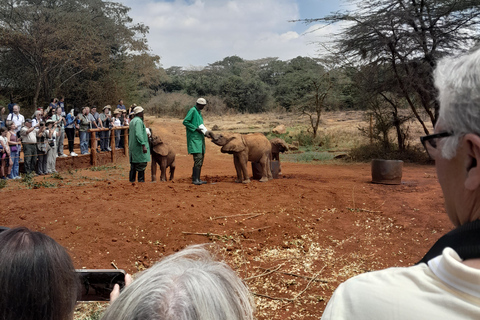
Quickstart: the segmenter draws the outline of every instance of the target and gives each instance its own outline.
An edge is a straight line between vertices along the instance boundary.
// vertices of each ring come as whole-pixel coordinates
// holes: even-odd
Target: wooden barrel
[[[401,184],[403,164],[403,161],[399,160],[393,160],[373,159],[371,163],[371,167],[372,181],[374,183],[394,185]]]

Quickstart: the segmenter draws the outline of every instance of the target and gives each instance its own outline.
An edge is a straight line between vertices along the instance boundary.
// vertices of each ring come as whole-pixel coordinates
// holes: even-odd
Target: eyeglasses
[[[437,141],[436,139],[448,137],[454,135],[454,133],[445,131],[438,133],[424,136],[420,137],[420,140],[430,158],[434,160],[435,160],[435,156],[437,155]]]

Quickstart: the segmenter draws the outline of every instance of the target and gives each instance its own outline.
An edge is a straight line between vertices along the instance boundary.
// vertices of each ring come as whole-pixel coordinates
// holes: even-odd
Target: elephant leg
[[[243,177],[242,183],[250,183],[250,179],[249,179],[247,167],[248,163],[248,155],[246,154],[241,154],[239,158],[239,162],[242,174],[242,179]]]
[[[171,182],[174,178],[175,166],[175,160],[170,166],[170,177],[169,179]]]
[[[151,178],[152,182],[156,182],[156,178],[157,164],[154,156],[152,155],[151,161],[152,159],[151,166]]]
[[[267,157],[267,163],[266,167],[267,175],[268,179],[271,180],[273,179],[273,175],[271,169],[271,161],[270,157]]]
[[[241,166],[240,162],[239,157],[238,155],[234,154],[234,165],[236,170],[237,178],[235,181],[237,183],[241,183],[243,181],[242,174]]]
[[[267,182],[268,180],[273,178],[271,172],[270,165],[270,161],[269,157],[265,157],[264,155],[260,161],[260,162],[262,169],[262,178],[258,181],[263,182]]]
[[[162,157],[160,162],[160,166],[161,174],[160,181],[167,181],[166,178],[166,173],[167,161],[166,157]]]

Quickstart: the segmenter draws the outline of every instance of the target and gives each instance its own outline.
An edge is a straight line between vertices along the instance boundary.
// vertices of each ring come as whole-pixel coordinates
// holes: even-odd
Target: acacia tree
[[[0,52],[1,76],[6,79],[11,90],[23,89],[23,96],[31,96],[31,102],[35,108],[41,97],[46,101],[60,91],[66,92],[64,86],[74,84],[76,80],[88,74],[91,80],[95,72],[104,73],[113,64],[135,52],[144,52],[148,49],[146,44],[145,35],[148,29],[140,24],[133,25],[131,19],[128,15],[129,8],[117,3],[99,0],[2,0],[0,4]],[[13,62],[6,65],[3,62]],[[16,70],[23,70],[19,74]]]
[[[427,135],[429,132],[422,117],[422,110],[434,124],[438,115],[438,105],[435,99],[436,94],[432,80],[432,72],[438,59],[445,55],[465,50],[473,45],[479,38],[478,28],[480,21],[480,0],[362,0],[356,2],[357,9],[349,11],[337,13],[318,19],[303,20],[310,23],[319,21],[330,23],[347,22],[348,26],[340,36],[337,45],[337,53],[358,65],[371,64],[387,66],[394,76],[396,82],[393,91],[403,97],[414,116],[422,126]]]

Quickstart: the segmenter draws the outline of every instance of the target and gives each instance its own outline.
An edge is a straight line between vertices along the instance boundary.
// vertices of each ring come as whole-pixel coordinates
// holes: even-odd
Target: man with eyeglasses
[[[422,143],[435,163],[438,179],[444,194],[446,213],[456,228],[440,238],[420,261],[414,266],[402,268],[392,268],[363,274],[348,280],[339,286],[330,300],[324,312],[322,319],[455,319],[480,319],[480,135],[480,48],[472,53],[454,59],[448,58],[440,61],[434,74],[436,86],[439,92],[440,112],[434,133],[421,138]]]

